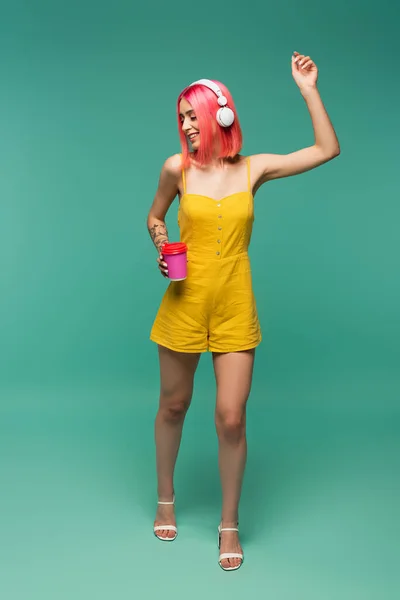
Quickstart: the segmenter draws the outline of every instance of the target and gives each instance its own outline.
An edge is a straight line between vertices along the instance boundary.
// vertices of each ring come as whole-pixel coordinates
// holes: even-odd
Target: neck
[[[237,159],[237,157],[233,158],[220,158],[215,155],[212,158],[203,168],[206,169],[212,168],[213,169],[224,169],[227,165],[235,163]],[[196,157],[194,152],[191,157],[195,165],[196,163]]]

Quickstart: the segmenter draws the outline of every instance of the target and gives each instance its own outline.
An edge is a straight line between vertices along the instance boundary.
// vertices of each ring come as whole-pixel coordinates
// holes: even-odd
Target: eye
[[[192,116],[191,119],[193,121],[197,120],[196,119],[196,116]]]

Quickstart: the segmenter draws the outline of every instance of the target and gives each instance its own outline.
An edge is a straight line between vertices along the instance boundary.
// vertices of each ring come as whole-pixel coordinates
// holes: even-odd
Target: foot
[[[158,526],[167,525],[176,527],[175,513],[173,504],[158,504],[156,516],[154,523],[154,527]],[[166,538],[170,540],[174,539],[177,535],[176,531],[167,529],[158,529],[154,532],[157,537],[162,538]]]
[[[227,553],[233,553],[244,554],[239,540],[239,533],[236,531],[222,531],[220,535],[220,555]],[[220,560],[220,564],[223,569],[235,569],[241,566],[243,559],[239,558],[224,558]],[[237,522],[221,522],[221,528],[237,528]]]

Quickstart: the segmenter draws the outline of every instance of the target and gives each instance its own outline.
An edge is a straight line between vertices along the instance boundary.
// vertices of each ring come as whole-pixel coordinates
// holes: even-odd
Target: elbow
[[[161,226],[165,226],[165,222],[163,216],[156,213],[152,210],[150,210],[147,216],[147,227],[149,231],[153,228],[156,227]]]
[[[155,221],[158,221],[157,217],[155,217],[154,212],[151,210],[150,210],[147,216],[147,224],[148,228],[149,228],[154,225]]]
[[[333,149],[332,152],[332,159],[338,157],[340,155],[340,151],[341,152],[339,143],[337,143]]]
[[[340,155],[340,147],[339,142],[336,138],[330,146],[328,154],[329,154],[330,159],[333,159]]]
[[[340,147],[338,143],[336,144],[326,148],[320,148],[320,152],[322,157],[322,162],[327,162],[332,160],[338,156],[339,156],[340,152]]]

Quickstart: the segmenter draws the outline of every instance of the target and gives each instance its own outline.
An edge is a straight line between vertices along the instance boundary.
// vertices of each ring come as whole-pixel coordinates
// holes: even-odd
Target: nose
[[[186,133],[190,130],[191,126],[190,120],[186,117],[185,117],[183,122],[182,123],[182,128],[185,133]]]

